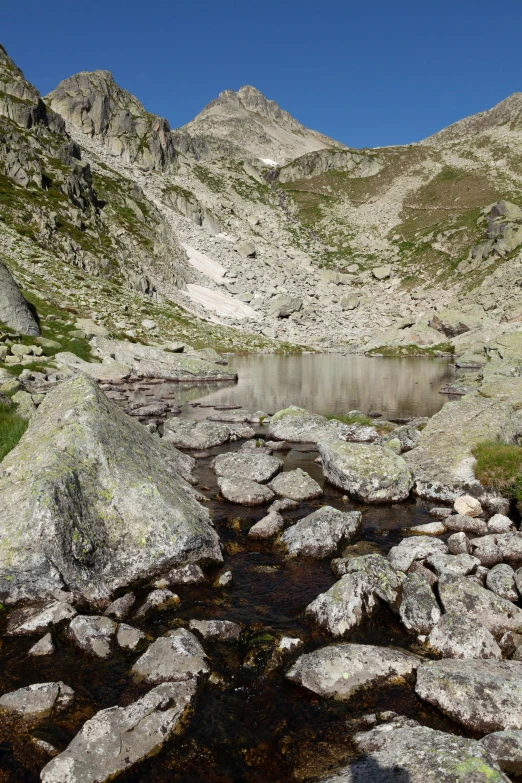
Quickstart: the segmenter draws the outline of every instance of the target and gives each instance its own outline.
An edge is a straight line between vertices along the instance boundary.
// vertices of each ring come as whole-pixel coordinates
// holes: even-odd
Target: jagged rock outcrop
[[[135,163],[147,169],[163,171],[176,169],[177,159],[168,122],[163,118],[150,116],[136,98],[118,86],[110,72],[99,70],[92,72],[81,72],[63,81],[46,97],[46,101],[69,122],[91,138],[101,141],[113,154],[128,163]]]
[[[7,267],[0,262],[0,320],[3,324],[16,332],[26,335],[40,335],[40,329],[27,302],[22,295],[16,283]]]
[[[185,153],[190,153],[198,158],[226,157],[244,159],[257,159],[269,166],[283,163],[311,151],[329,148],[343,148],[343,145],[315,131],[307,129],[273,101],[266,99],[260,91],[251,86],[243,86],[236,92],[227,89],[208,105],[190,122],[173,132],[176,147]]]
[[[190,469],[190,461],[171,446],[150,434],[137,422],[126,415],[99,390],[94,382],[80,376],[59,386],[48,395],[32,419],[24,437],[2,462],[0,476],[0,596],[8,602],[45,595],[59,588],[75,590],[94,600],[108,597],[114,590],[136,579],[183,562],[221,562],[218,536],[211,526],[208,513],[196,500],[194,491],[184,478]]]

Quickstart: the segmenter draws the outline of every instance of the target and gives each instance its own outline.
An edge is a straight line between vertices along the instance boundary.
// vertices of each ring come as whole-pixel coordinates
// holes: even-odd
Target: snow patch
[[[189,262],[192,266],[200,272],[216,282],[222,283],[227,269],[220,264],[205,254],[186,244],[182,243],[183,247],[187,253]]]
[[[261,158],[260,160],[266,165],[269,166],[274,166],[274,167],[279,165],[278,162],[271,159],[265,159]]]
[[[259,314],[247,304],[239,300],[235,299],[230,295],[221,291],[214,290],[195,284],[187,284],[187,293],[191,300],[199,304],[205,308],[216,312],[219,316],[240,319],[259,319]]]

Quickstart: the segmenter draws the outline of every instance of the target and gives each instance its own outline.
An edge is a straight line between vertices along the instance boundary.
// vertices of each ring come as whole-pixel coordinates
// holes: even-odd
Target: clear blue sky
[[[522,62],[521,53],[522,0],[505,0],[500,6],[490,0],[318,0],[194,0],[151,0],[83,0],[0,0],[0,39],[11,56],[44,95],[61,80],[81,70],[109,69],[119,84],[137,96],[149,111],[166,117],[174,128],[188,121],[222,90],[251,83],[304,123],[353,147],[414,142],[469,114],[487,109],[513,92],[522,90]]]

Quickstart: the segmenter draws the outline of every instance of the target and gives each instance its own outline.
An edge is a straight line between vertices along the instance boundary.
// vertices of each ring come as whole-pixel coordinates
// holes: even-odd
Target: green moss
[[[369,417],[362,415],[348,415],[336,414],[332,414],[325,417],[329,420],[336,420],[348,425],[359,424],[365,426],[370,426],[374,423]]]
[[[475,475],[482,485],[500,493],[505,496],[513,498],[522,502],[522,447],[497,441],[486,441],[477,445],[472,451],[476,461],[474,468]]]

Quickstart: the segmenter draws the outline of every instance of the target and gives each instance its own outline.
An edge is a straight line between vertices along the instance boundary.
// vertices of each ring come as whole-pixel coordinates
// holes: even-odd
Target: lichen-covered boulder
[[[273,438],[290,442],[317,443],[322,440],[337,439],[345,440],[352,435],[353,428],[337,420],[329,420],[322,416],[310,413],[303,409],[295,406],[291,406],[278,412],[271,417],[268,428],[268,435]]]
[[[418,536],[414,536],[403,539],[397,546],[391,548],[388,554],[388,559],[391,565],[394,569],[406,572],[415,561],[422,560],[436,554],[446,554],[448,550],[447,546],[443,541],[427,536],[422,535]]]
[[[441,612],[430,584],[424,576],[418,573],[411,573],[406,576],[403,582],[402,596],[399,611],[401,621],[407,630],[420,634],[428,634],[436,623],[440,620]]]
[[[206,421],[197,421],[189,419],[173,417],[167,420],[164,425],[163,439],[178,448],[192,449],[197,450],[206,450],[226,443],[230,438],[230,429],[224,424],[214,423]]]
[[[300,657],[286,675],[287,679],[303,686],[321,696],[338,700],[347,700],[360,690],[366,690],[382,684],[396,683],[414,672],[421,659],[408,652],[388,647],[381,647],[372,645],[343,643],[322,648]]]
[[[16,283],[7,267],[2,263],[0,263],[0,321],[12,330],[23,335],[34,336],[40,335],[40,329],[36,320],[27,302],[22,295]]]
[[[305,517],[287,529],[281,537],[281,542],[291,556],[306,556],[319,559],[332,556],[341,544],[351,542],[362,529],[362,516],[360,512],[342,512],[329,506],[324,506]]]
[[[0,696],[0,711],[12,712],[18,715],[39,720],[47,717],[54,711],[59,712],[69,707],[74,702],[74,692],[72,688],[60,681],[56,682],[37,683]]]
[[[156,684],[169,681],[174,682],[196,679],[202,675],[207,674],[209,670],[204,649],[194,635],[183,628],[178,628],[155,640],[135,663],[132,668],[132,674],[137,681],[144,681],[150,684]]]
[[[256,506],[261,505],[273,499],[274,494],[269,487],[252,480],[244,478],[229,478],[223,477],[218,479],[218,484],[221,494],[226,500],[240,505],[251,506]]]
[[[440,577],[438,587],[440,600],[445,611],[463,614],[473,621],[487,628],[493,635],[498,636],[508,631],[522,632],[522,610],[509,601],[502,598],[469,578],[455,575],[445,572]]]
[[[522,729],[522,663],[517,661],[505,661],[478,659],[466,660],[445,659],[437,661],[423,662],[417,669],[417,680],[415,689],[420,698],[436,706],[457,722],[472,731],[489,732],[508,729]]]
[[[485,746],[475,740],[417,725],[403,725],[404,721],[398,718],[395,725],[386,723],[369,731],[356,734],[353,740],[362,757],[323,779],[320,783],[465,783],[509,783],[509,779],[499,769]]]
[[[299,468],[281,473],[270,482],[270,488],[278,495],[299,502],[317,498],[323,493],[321,486],[305,471]]]
[[[349,443],[339,440],[332,440],[319,443],[319,451],[322,461],[323,471],[327,479],[333,484],[358,500],[369,503],[383,503],[403,501],[407,498],[413,485],[413,476],[403,458],[385,447],[355,443]]]
[[[487,628],[471,620],[463,613],[449,612],[444,614],[437,624],[432,629],[427,642],[433,650],[444,658],[453,658],[464,659],[469,658],[502,659],[502,652],[494,637]]]
[[[248,479],[260,483],[265,483],[269,481],[278,473],[283,469],[283,461],[277,457],[272,456],[268,454],[254,453],[236,453],[220,454],[212,461],[211,466],[219,477]]]
[[[183,477],[189,475],[190,459],[151,434],[140,424],[126,415],[90,379],[80,376],[58,386],[46,396],[19,444],[7,456],[0,466],[0,600],[11,602],[24,598],[36,598],[66,587],[94,600],[109,597],[112,592],[131,582],[185,562],[219,563],[222,559],[218,537],[211,525],[208,511],[198,503],[193,489]]]
[[[522,731],[512,730],[506,730],[492,733],[484,737],[479,741],[490,756],[500,767],[504,771],[511,774],[518,775],[522,774]]]

